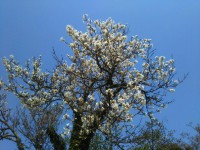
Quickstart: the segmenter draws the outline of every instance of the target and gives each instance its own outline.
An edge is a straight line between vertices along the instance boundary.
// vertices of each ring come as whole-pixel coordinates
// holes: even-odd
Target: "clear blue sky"
[[[128,23],[130,30],[129,35],[138,35],[142,38],[151,38],[157,51],[156,55],[164,55],[169,58],[172,54],[176,61],[177,75],[181,77],[185,73],[190,73],[184,83],[179,86],[174,94],[170,94],[166,99],[172,99],[176,101],[171,104],[158,115],[161,120],[166,121],[167,128],[174,129],[179,133],[190,129],[185,125],[190,122],[196,123],[200,123],[200,100],[199,96],[200,92],[200,21],[200,0],[112,0],[75,0],[71,1],[67,0],[0,0],[0,58],[12,54],[22,63],[28,58],[43,55],[44,65],[47,69],[52,63],[52,56],[51,58],[52,46],[60,54],[65,55],[68,51],[64,45],[58,40],[62,36],[67,38],[65,28],[68,23],[80,30],[85,30],[81,19],[83,14],[87,13],[90,18],[104,20],[111,16],[117,22]],[[13,145],[4,142],[0,144],[0,149],[9,150],[14,149]],[[0,65],[1,77],[5,78],[2,63]]]

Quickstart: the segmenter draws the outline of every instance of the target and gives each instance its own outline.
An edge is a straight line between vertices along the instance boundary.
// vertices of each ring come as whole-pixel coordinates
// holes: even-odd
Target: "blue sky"
[[[129,35],[139,35],[140,38],[151,38],[156,50],[156,55],[163,55],[169,58],[172,54],[176,62],[177,76],[182,77],[184,74],[189,72],[188,78],[177,88],[175,93],[169,95],[166,99],[171,99],[176,101],[171,104],[159,114],[156,116],[160,119],[166,122],[167,128],[177,130],[178,134],[183,131],[191,130],[185,125],[190,122],[200,123],[200,100],[199,96],[200,90],[199,86],[200,84],[200,14],[200,1],[196,0],[125,0],[98,0],[100,1],[88,0],[85,1],[77,0],[72,1],[68,0],[0,0],[0,58],[13,54],[22,64],[27,59],[36,56],[43,55],[43,60],[44,68],[53,67],[51,55],[53,46],[59,55],[65,56],[69,51],[58,39],[62,36],[67,38],[65,27],[69,23],[79,30],[85,30],[82,20],[82,14],[87,13],[91,19],[99,19],[104,20],[110,17],[116,22],[127,23],[130,29]],[[5,148],[9,150],[13,149],[13,144],[4,143],[0,143],[0,149]],[[5,78],[5,73],[1,62],[0,66],[1,78]]]

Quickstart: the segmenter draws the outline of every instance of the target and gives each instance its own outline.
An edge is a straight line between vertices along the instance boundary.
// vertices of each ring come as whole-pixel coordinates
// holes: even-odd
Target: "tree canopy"
[[[62,37],[60,40],[66,44],[67,48],[71,50],[72,54],[67,54],[67,58],[58,58],[56,54],[53,55],[56,62],[55,68],[51,71],[42,71],[41,67],[42,63],[41,57],[32,59],[32,61],[28,60],[24,66],[17,62],[12,54],[9,58],[3,58],[3,62],[8,75],[8,81],[0,81],[0,85],[1,91],[14,94],[18,99],[24,109],[20,109],[19,114],[23,114],[22,120],[20,117],[14,125],[15,119],[11,118],[5,104],[5,97],[1,99],[1,115],[0,124],[1,130],[0,137],[9,139],[17,143],[19,149],[23,143],[19,136],[24,135],[36,149],[41,149],[45,149],[45,144],[49,138],[52,145],[46,145],[55,149],[56,144],[61,145],[69,138],[69,150],[87,150],[96,132],[100,132],[119,149],[127,148],[133,139],[132,132],[134,128],[132,121],[136,115],[141,115],[148,116],[151,120],[155,119],[153,114],[171,102],[164,99],[168,92],[174,92],[176,86],[183,81],[174,79],[175,71],[174,59],[166,60],[165,56],[155,56],[150,39],[141,39],[137,36],[127,37],[127,26],[120,23],[116,23],[110,18],[105,21],[97,20],[93,21],[84,14],[83,19],[86,26],[86,32],[79,31],[69,25],[66,27],[67,33],[72,41],[67,41]],[[22,129],[22,125],[29,128],[27,130],[34,126],[33,135],[27,135],[26,128]],[[39,148],[35,145],[40,134],[43,142],[39,144]],[[58,125],[63,126],[65,130],[60,134],[58,134]],[[113,126],[118,133],[114,135]],[[22,146],[21,150],[27,146]],[[59,149],[65,149],[64,146]]]

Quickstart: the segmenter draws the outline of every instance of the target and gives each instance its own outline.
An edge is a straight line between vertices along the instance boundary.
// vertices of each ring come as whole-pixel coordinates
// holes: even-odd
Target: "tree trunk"
[[[17,138],[16,140],[17,146],[19,150],[24,150],[24,146],[21,141],[21,139]]]
[[[76,113],[74,122],[73,127],[73,128],[70,141],[69,150],[88,150],[90,145],[91,139],[93,138],[94,134],[94,132],[87,134],[83,135],[82,133],[81,135],[81,130],[83,130],[81,126],[82,126],[82,123],[80,115],[77,115]]]
[[[57,134],[53,126],[49,126],[47,130],[47,135],[49,136],[50,140],[50,141],[52,144],[54,148],[54,150],[66,150],[66,145],[65,141],[61,138],[59,134]]]
[[[87,138],[81,141],[79,149],[82,150],[89,150],[90,143],[94,135],[94,133],[90,133],[92,134],[87,135]]]

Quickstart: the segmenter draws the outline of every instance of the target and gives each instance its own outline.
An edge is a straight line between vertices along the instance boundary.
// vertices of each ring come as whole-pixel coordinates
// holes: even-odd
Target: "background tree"
[[[193,149],[196,150],[200,149],[200,124],[195,125],[197,126],[192,126],[191,124],[191,126],[194,130],[195,131],[195,135],[193,136],[191,136],[190,140],[190,144]]]
[[[184,150],[188,149],[189,150],[189,145],[185,146],[182,145],[181,142],[184,142],[183,139],[176,138],[174,134],[175,132],[176,131],[167,130],[163,123],[157,121],[157,120],[153,120],[155,121],[145,122],[143,125],[142,121],[136,126],[134,127],[134,131],[131,136],[133,141],[129,141],[129,145],[124,149],[131,150]],[[91,150],[96,149],[100,150],[103,149],[109,149],[112,144],[113,149],[117,148],[114,143],[110,143],[110,141],[106,139],[105,135],[101,134],[103,133],[97,133],[92,140],[90,147]],[[113,131],[114,134],[114,132],[118,133],[118,131]]]
[[[108,149],[109,150],[109,148],[110,148],[112,143],[109,142],[101,132],[97,132],[94,136],[92,140],[91,141],[89,150],[103,150]]]
[[[195,126],[191,123],[190,123],[187,125],[191,128],[192,128],[195,133],[192,136],[190,133],[186,132],[182,133],[182,138],[180,142],[181,147],[189,150],[196,150],[200,149],[200,124],[195,125]]]
[[[97,20],[93,21],[87,18],[87,15],[84,15],[83,19],[86,24],[87,30],[85,33],[78,31],[71,26],[67,26],[66,30],[72,41],[68,42],[61,38],[61,40],[68,45],[74,54],[68,55],[68,59],[59,59],[55,54],[54,57],[58,63],[53,71],[43,72],[41,68],[41,56],[37,59],[34,58],[32,64],[28,60],[23,68],[13,57],[3,59],[8,75],[8,82],[1,81],[2,90],[13,93],[30,112],[37,110],[37,112],[44,110],[52,110],[52,105],[60,106],[63,111],[63,117],[68,123],[62,136],[66,137],[70,136],[69,150],[77,150],[82,149],[87,150],[96,132],[99,131],[120,149],[123,149],[131,140],[132,119],[137,115],[145,115],[150,117],[150,119],[154,119],[153,114],[170,102],[163,99],[167,92],[174,92],[176,86],[183,80],[174,80],[175,68],[173,59],[166,61],[164,56],[153,56],[154,53],[150,39],[139,39],[136,35],[129,39],[126,35],[127,27],[121,23],[116,23],[111,19],[104,21]],[[114,130],[121,131],[114,136],[112,135],[113,124],[118,124]]]
[[[5,102],[6,96],[5,94],[1,94],[0,97],[0,140],[1,140],[5,139],[10,140],[16,143],[19,150],[24,150],[24,145],[21,140],[21,139],[16,131],[16,127],[18,124],[18,120],[14,118],[11,117],[10,113],[10,109],[6,109],[5,104],[6,106],[6,100]]]
[[[2,94],[0,97],[0,140],[4,140],[5,139],[10,140],[16,143],[19,150],[29,149],[33,147],[38,150],[49,149],[60,149],[55,146],[59,144],[60,147],[64,145],[65,148],[65,143],[62,144],[63,139],[62,141],[59,137],[59,140],[56,145],[54,144],[53,138],[58,138],[59,135],[56,132],[58,128],[57,128],[60,122],[59,119],[62,112],[61,108],[57,106],[49,106],[48,109],[40,110],[36,109],[27,109],[26,107],[22,107],[22,106],[16,108],[16,110],[7,108],[6,94]],[[51,135],[54,130],[54,136],[52,139]]]
[[[146,124],[142,127],[140,126],[136,133],[136,134],[134,137],[133,146],[135,150],[150,150],[148,149],[155,150],[182,150],[181,146],[179,144],[179,139],[174,137],[174,132],[176,131],[169,131],[164,127],[163,123],[161,123],[157,121],[152,121],[150,122],[146,122]]]

